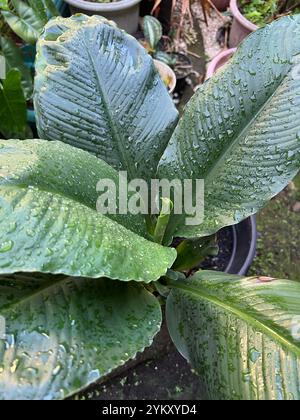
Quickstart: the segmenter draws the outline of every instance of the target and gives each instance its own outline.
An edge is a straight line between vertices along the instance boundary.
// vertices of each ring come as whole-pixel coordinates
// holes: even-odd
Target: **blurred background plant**
[[[32,136],[28,120],[34,119],[33,110],[27,114],[27,107],[32,108],[33,77],[35,54],[35,44],[45,25],[51,18],[60,14],[57,6],[58,2],[53,0],[0,0],[0,54],[4,57],[5,63],[5,79],[0,82],[0,134],[5,138],[26,138]],[[30,118],[26,118],[29,114]]]

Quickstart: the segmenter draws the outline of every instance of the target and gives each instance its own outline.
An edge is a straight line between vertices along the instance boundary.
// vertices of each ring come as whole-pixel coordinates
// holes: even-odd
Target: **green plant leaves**
[[[44,26],[45,22],[40,16],[40,14],[38,13],[27,4],[20,0],[11,0],[13,6],[13,10],[7,10],[5,9],[1,11],[2,15],[6,22],[15,33],[22,39],[26,42],[31,44],[35,44]]]
[[[244,42],[228,65],[203,85],[199,89],[187,106],[184,114],[160,162],[158,174],[162,178],[205,179],[205,216],[203,224],[196,226],[185,226],[181,218],[174,218],[170,224],[169,234],[183,237],[206,236],[214,233],[224,226],[235,224],[259,210],[291,180],[299,169],[300,131],[300,79],[298,75],[300,47],[299,41],[300,31],[300,15],[281,19],[254,33]]]
[[[174,288],[168,298],[167,307],[168,326],[174,343],[183,356],[187,358],[205,382],[209,395],[213,399],[279,400],[294,399],[299,400],[300,396],[299,382],[300,378],[300,283],[291,281],[262,278],[245,278],[221,273],[201,271],[188,281],[171,283]]]
[[[77,15],[67,19],[58,18],[48,23],[37,46],[38,52],[36,66],[37,70],[34,98],[39,136],[51,140],[58,138],[65,142],[93,153],[107,162],[116,169],[127,170],[129,179],[141,177],[147,180],[154,176],[158,162],[167,144],[177,119],[177,112],[163,83],[155,69],[151,58],[135,39],[115,27],[102,17],[94,16]]]
[[[144,226],[139,226],[139,217],[129,215],[119,216],[111,216],[114,220],[96,211],[97,198],[98,194],[96,188],[98,181],[105,179],[116,180],[116,172],[104,162],[89,154],[59,142],[48,142],[41,140],[29,141],[0,141],[0,273],[29,272],[42,272],[95,278],[104,276],[114,279],[128,281],[132,280],[148,282],[157,280],[170,268],[176,257],[176,251],[161,246],[147,240],[127,229],[121,225],[141,232]]]
[[[153,338],[160,329],[161,321],[161,310],[158,301],[140,285],[133,283],[128,284],[102,279],[71,279],[60,276],[48,278],[36,275],[32,280],[29,275],[19,274],[13,278],[0,278],[0,314],[5,326],[5,335],[0,337],[0,400],[46,400],[61,399],[78,391],[107,374],[117,367],[123,364],[152,343]]]
[[[26,102],[21,84],[21,74],[19,70],[11,69],[7,74],[2,85],[0,81],[0,132],[7,137],[16,135],[20,137],[24,136],[26,132]]]
[[[4,57],[6,61],[6,70],[7,72],[12,69],[16,69],[20,71],[21,75],[21,81],[24,93],[27,100],[31,98],[33,90],[33,78],[30,69],[26,66],[22,52],[20,48],[16,46],[16,44],[10,39],[4,36],[0,36],[0,51]]]
[[[162,26],[158,19],[152,16],[148,15],[144,17],[143,22],[143,29],[146,41],[147,41],[152,49],[155,50],[158,44],[161,39],[163,34],[162,30]]]

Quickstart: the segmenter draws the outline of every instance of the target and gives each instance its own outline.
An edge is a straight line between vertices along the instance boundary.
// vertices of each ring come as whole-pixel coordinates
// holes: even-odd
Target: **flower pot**
[[[225,64],[228,62],[228,61],[232,56],[236,50],[236,48],[231,48],[233,49],[228,49],[220,53],[212,60],[208,66],[206,74],[206,80],[207,80]]]
[[[154,64],[159,73],[161,78],[164,82],[167,81],[166,85],[170,94],[173,92],[176,86],[176,77],[174,71],[166,64],[158,60],[154,59]]]
[[[258,29],[258,26],[254,24],[247,19],[243,16],[239,9],[237,0],[230,0],[230,9],[233,16],[233,20],[229,38],[229,47],[232,48],[237,47],[249,34]]]
[[[79,13],[83,13],[89,15],[100,15],[110,20],[112,20],[122,29],[131,34],[133,34],[137,31],[138,27],[139,15],[139,8],[141,0],[122,0],[110,3],[99,3],[91,2],[83,0],[64,0],[69,4],[70,8],[72,14]]]
[[[230,0],[211,0],[212,2],[216,7],[219,11],[223,11],[227,10],[227,9],[229,6]]]

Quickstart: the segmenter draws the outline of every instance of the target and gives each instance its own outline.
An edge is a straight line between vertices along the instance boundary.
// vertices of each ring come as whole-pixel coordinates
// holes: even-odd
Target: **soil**
[[[232,228],[225,228],[218,232],[217,236],[217,240],[219,248],[219,252],[217,256],[213,258],[207,258],[200,266],[201,269],[219,271],[225,271],[230,261],[233,249],[233,232]]]

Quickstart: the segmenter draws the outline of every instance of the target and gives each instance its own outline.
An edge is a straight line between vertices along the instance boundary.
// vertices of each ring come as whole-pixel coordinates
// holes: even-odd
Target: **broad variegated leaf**
[[[186,237],[206,236],[214,233],[224,226],[235,224],[262,208],[273,196],[280,192],[299,170],[300,164],[300,80],[299,72],[300,53],[300,15],[281,19],[255,32],[245,40],[229,63],[199,89],[186,107],[184,114],[160,162],[159,177],[186,179],[205,179],[205,206],[204,221],[201,225],[185,226],[182,217],[174,217],[169,227],[169,236],[174,235]]]
[[[200,375],[206,385],[210,398],[214,399],[277,400],[300,399],[300,282],[264,278],[246,278],[214,272],[201,271],[190,279],[172,283],[174,288],[168,298],[167,307],[168,326],[173,340],[178,349]]]
[[[157,299],[140,285],[132,283],[128,284],[102,279],[93,280],[89,279],[67,278],[60,276],[35,276],[33,280],[29,275],[19,274],[11,278],[0,277],[0,314],[1,318],[0,341],[0,400],[47,400],[62,399],[78,391],[109,373],[115,368],[123,364],[152,343],[153,338],[160,329],[161,321],[161,310]]]
[[[142,216],[122,215],[104,215],[97,212],[96,207],[98,193],[96,188],[99,180],[106,179],[112,180],[116,184],[118,180],[116,171],[104,162],[88,153],[59,142],[49,142],[41,140],[30,141],[0,141],[0,273],[29,272],[46,272],[96,278],[102,276],[127,281],[133,280],[148,282],[156,280],[167,271],[174,261],[176,254],[175,250],[166,248],[145,239],[133,231],[146,235]]]
[[[48,23],[37,46],[38,52],[36,65],[37,73],[35,84],[35,105],[39,137],[51,140],[59,139],[65,142],[93,153],[107,162],[115,168],[128,171],[129,179],[140,177],[148,180],[155,174],[158,162],[168,142],[177,119],[177,112],[167,91],[154,66],[152,59],[135,39],[114,26],[108,21],[98,16],[88,17],[84,15],[77,15],[67,19],[58,18]]]

